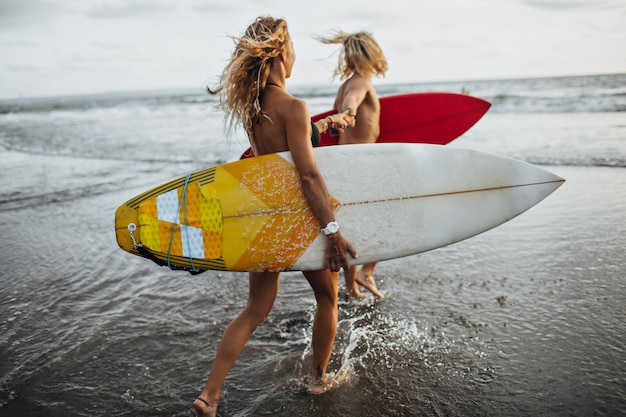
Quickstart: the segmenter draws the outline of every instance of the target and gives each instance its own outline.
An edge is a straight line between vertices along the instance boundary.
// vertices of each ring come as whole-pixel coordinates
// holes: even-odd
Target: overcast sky
[[[255,17],[266,14],[287,19],[297,52],[296,65],[289,85],[329,83],[336,60],[336,46],[320,44],[312,35],[325,35],[334,28],[349,31],[367,30],[373,33],[385,51],[390,67],[384,83],[488,79],[626,72],[626,0],[345,0],[160,0],[0,0],[0,98],[10,98],[169,88],[198,88],[217,79],[232,50],[232,41],[227,35],[238,36]]]

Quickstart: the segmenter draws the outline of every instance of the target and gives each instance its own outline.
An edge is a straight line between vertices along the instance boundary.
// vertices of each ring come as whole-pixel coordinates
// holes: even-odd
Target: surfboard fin
[[[141,255],[146,258],[151,260],[160,266],[168,266],[172,271],[173,270],[183,270],[188,272],[193,275],[197,275],[202,273],[206,271],[198,268],[194,269],[189,268],[171,264],[171,262],[169,266],[167,262],[158,258],[146,247],[140,244],[135,247],[135,248]]]

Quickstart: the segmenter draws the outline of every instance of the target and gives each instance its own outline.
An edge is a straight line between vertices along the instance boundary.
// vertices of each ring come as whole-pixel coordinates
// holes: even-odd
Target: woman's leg
[[[198,416],[215,416],[218,408],[214,405],[218,403],[222,386],[227,375],[248,340],[258,325],[266,319],[271,311],[276,297],[280,280],[280,273],[250,273],[249,282],[249,293],[247,305],[244,309],[230,324],[224,333],[211,369],[206,386],[199,397],[203,400],[196,400],[193,405]]]
[[[317,303],[313,326],[312,347],[313,353],[311,374],[312,384],[311,388],[308,392],[315,393],[320,393],[325,391],[324,380],[324,376],[329,362],[336,333],[338,317],[338,273],[326,271],[305,271],[304,274],[312,288],[314,292]],[[320,387],[316,390],[314,387]]]

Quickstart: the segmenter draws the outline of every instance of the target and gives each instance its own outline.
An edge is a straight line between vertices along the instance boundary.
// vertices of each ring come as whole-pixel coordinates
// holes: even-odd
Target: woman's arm
[[[346,127],[350,127],[354,125],[354,116],[349,114],[346,110],[345,112],[336,113],[328,116],[315,122],[314,123],[318,129],[319,132],[322,133],[326,132],[331,127],[338,130],[342,131]]]
[[[335,220],[325,182],[317,167],[313,150],[310,140],[311,132],[309,110],[303,101],[294,98],[289,107],[289,117],[286,117],[286,134],[289,149],[302,181],[302,188],[304,195],[319,223],[320,230]],[[328,245],[327,244],[325,264],[333,271],[339,271],[340,267],[349,268],[350,264],[346,252],[356,259],[356,249],[338,232],[327,237]]]

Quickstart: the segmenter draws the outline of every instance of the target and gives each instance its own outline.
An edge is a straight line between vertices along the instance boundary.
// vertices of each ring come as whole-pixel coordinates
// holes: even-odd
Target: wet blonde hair
[[[236,124],[241,122],[249,137],[253,137],[252,130],[253,122],[263,116],[259,101],[259,97],[266,85],[274,59],[285,50],[290,38],[286,21],[265,16],[261,16],[248,26],[243,36],[238,38],[233,37],[235,48],[229,62],[222,73],[218,87],[214,91],[207,86],[207,93],[221,96],[217,107],[225,112],[225,122],[228,132],[232,131]]]
[[[342,44],[343,47],[339,53],[338,64],[332,76],[338,76],[340,80],[344,80],[355,74],[366,76],[374,75],[384,77],[389,65],[381,48],[374,38],[372,34],[368,32],[358,32],[349,34],[340,30],[335,32],[329,37],[318,37],[318,40],[326,44]]]

